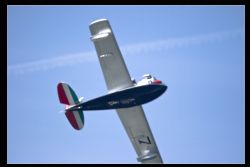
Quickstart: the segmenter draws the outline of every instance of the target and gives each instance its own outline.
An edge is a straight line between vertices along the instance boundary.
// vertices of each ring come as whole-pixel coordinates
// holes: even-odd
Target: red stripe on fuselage
[[[161,84],[162,82],[159,80],[154,80],[153,83]]]
[[[70,105],[70,104],[67,98],[65,91],[64,91],[62,83],[59,83],[57,87],[59,99],[61,103],[65,104]]]
[[[75,117],[74,116],[73,112],[71,111],[67,111],[65,114],[68,119],[70,123],[75,129],[79,130],[79,128]]]

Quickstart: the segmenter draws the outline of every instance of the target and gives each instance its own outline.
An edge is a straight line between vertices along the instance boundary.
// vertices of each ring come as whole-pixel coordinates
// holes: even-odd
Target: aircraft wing
[[[117,112],[122,123],[135,149],[138,156],[137,160],[140,162],[145,163],[163,163],[155,141],[149,125],[143,110],[142,106],[137,106],[133,107],[124,109],[117,109]]]
[[[107,19],[101,19],[91,23],[90,26],[91,35],[92,35],[91,39],[94,43],[98,56],[98,57],[103,73],[109,92],[111,92],[128,87],[132,86],[133,85],[128,71],[124,61],[117,43],[114,36],[110,25]]]
[[[107,19],[102,19],[94,21],[90,25],[91,36],[92,35],[91,39],[94,43],[98,56],[99,61],[103,72],[107,87],[109,92],[113,92],[117,90],[132,86],[133,84],[119,48],[110,25]],[[138,156],[137,160],[143,163],[163,163],[159,152],[145,115],[142,106],[138,106],[134,107],[121,109],[117,109],[117,113],[129,137]]]

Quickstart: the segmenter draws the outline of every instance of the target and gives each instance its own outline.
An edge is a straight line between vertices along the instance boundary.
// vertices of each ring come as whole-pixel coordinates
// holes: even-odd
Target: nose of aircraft
[[[168,89],[168,86],[164,84],[160,84],[163,86],[164,92]]]

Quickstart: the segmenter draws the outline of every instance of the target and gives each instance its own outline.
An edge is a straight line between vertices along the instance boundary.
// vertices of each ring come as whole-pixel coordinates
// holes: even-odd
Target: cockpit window
[[[144,76],[143,74],[143,78],[150,79],[153,77],[149,74],[145,74]]]

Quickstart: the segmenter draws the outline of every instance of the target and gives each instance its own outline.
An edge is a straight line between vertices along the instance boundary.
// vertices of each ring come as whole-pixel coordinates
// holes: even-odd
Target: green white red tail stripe
[[[65,83],[59,83],[57,87],[59,99],[61,103],[69,105],[73,105],[79,103],[78,99],[75,93],[69,85]]]
[[[83,111],[67,111],[65,114],[70,123],[73,127],[74,129],[79,130],[83,128],[84,124],[84,120]]]
[[[64,83],[60,83],[57,85],[57,89],[60,103],[66,104],[66,107],[67,109],[69,104],[71,106],[79,103],[78,97],[77,96],[73,90],[68,84]],[[79,110],[75,111],[73,110],[71,111],[67,111],[65,114],[70,123],[73,127],[74,128],[78,130],[82,129],[84,125],[84,118],[83,111]]]

